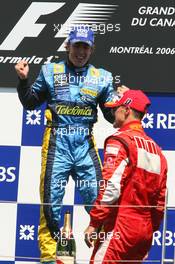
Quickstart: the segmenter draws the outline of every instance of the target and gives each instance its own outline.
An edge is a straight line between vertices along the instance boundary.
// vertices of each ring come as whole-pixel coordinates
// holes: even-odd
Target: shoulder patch
[[[109,155],[108,154],[118,155],[119,149],[120,151],[120,146],[119,145],[111,144],[107,144],[105,154]]]
[[[65,72],[65,65],[63,64],[56,64],[56,62],[53,66],[54,74],[63,73]]]
[[[90,69],[90,73],[92,77],[99,77],[100,75],[100,74],[99,70],[94,67],[93,67]]]

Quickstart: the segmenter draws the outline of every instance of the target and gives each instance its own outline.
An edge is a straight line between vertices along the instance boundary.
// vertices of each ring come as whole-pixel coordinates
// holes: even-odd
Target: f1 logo
[[[61,2],[60,3],[40,2],[33,2],[29,7],[15,26],[0,46],[1,51],[2,50],[15,50],[25,37],[37,37],[46,25],[47,24],[37,24],[35,23],[41,15],[46,15],[54,12],[62,7],[65,3]]]
[[[38,37],[38,36],[47,24],[41,24],[35,23],[41,15],[47,15],[56,11],[66,4],[65,2],[58,2],[60,3],[52,2],[33,2],[29,7],[3,42],[0,46],[0,50],[15,50],[19,45],[25,37]],[[113,13],[117,6],[117,5],[84,3],[79,3],[62,26],[58,31],[54,37],[57,38],[66,38],[70,30],[70,26],[74,26],[78,24],[87,24],[87,16],[88,18],[88,24],[95,23],[95,24],[104,23],[106,20],[106,16],[110,16],[112,11]],[[63,42],[57,51],[65,51]],[[97,13],[98,18],[94,18],[94,13]]]

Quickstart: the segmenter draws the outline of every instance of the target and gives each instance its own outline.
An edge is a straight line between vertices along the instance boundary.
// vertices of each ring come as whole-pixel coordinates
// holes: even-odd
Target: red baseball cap
[[[106,107],[115,108],[113,107],[124,106],[128,106],[140,112],[146,112],[147,108],[151,103],[148,97],[140,90],[132,90],[130,89],[123,94],[122,98],[117,101],[113,103],[110,102],[105,104]]]

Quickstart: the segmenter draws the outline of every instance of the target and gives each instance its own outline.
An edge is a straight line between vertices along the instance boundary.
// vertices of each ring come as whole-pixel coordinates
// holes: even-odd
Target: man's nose
[[[79,49],[79,53],[82,54],[86,53],[85,52],[85,51],[84,47],[80,47]]]

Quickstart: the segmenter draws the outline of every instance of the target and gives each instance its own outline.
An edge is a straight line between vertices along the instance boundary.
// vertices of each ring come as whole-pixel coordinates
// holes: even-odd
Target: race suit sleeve
[[[114,91],[112,83],[112,74],[108,72],[105,73],[108,73],[104,75],[104,82],[106,85],[103,89],[99,99],[99,105],[102,111],[104,117],[108,122],[113,123],[114,121],[114,117],[111,112],[111,109],[106,107],[105,106],[104,104],[113,100]]]
[[[156,201],[155,205],[157,206],[152,209],[152,221],[153,231],[159,230],[160,225],[164,214],[165,200],[166,190],[167,172],[167,163],[165,158],[162,154],[162,165],[160,178],[160,182],[159,187],[157,192]]]
[[[131,169],[127,153],[122,143],[116,140],[113,140],[109,138],[106,143],[106,146],[104,156],[104,165],[102,174],[104,183],[103,186],[100,186],[99,194],[90,212],[90,226],[98,228],[107,220],[112,210],[118,210],[115,206],[123,191],[123,189],[128,181]]]
[[[17,88],[18,96],[24,108],[30,110],[34,109],[42,104],[47,98],[47,87],[42,70],[41,70],[36,80],[32,86],[29,85],[28,79],[23,80],[19,79],[19,82]]]

